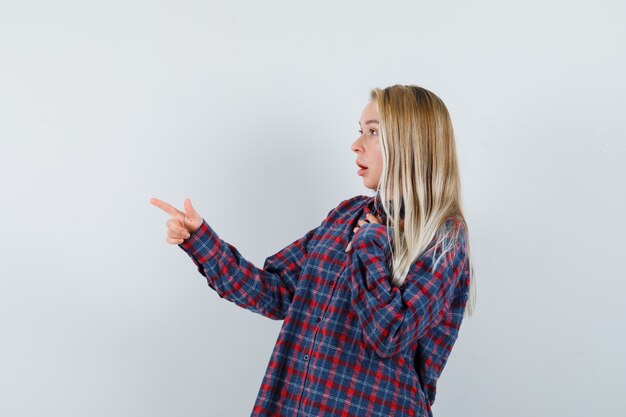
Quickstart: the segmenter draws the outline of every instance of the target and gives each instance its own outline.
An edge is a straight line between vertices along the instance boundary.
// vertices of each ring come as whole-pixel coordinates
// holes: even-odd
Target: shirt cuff
[[[207,222],[203,219],[201,226],[188,238],[178,245],[181,248],[199,262],[202,263],[216,255],[219,249],[220,239],[219,235],[211,228]]]
[[[362,244],[369,248],[376,245],[382,249],[386,253],[390,251],[393,242],[392,229],[383,224],[375,223],[364,223],[359,229],[354,237],[353,246],[356,247]]]

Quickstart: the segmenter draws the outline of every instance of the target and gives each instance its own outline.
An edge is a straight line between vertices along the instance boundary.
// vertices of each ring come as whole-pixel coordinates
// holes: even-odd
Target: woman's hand
[[[371,213],[367,213],[366,215],[366,219],[368,219],[370,224],[371,223],[381,224],[381,222],[379,218]],[[358,226],[353,229],[353,233],[357,234],[356,233],[360,227],[364,224],[368,223],[368,221],[364,220],[359,220],[358,222],[359,226]],[[345,250],[345,252],[349,252],[351,245],[351,240]]]
[[[166,222],[167,230],[167,242],[171,244],[181,244],[184,240],[188,238],[201,226],[203,219],[194,209],[189,198],[185,199],[184,206],[185,212],[180,211],[171,205],[156,198],[151,198],[150,203],[160,208],[172,217]]]

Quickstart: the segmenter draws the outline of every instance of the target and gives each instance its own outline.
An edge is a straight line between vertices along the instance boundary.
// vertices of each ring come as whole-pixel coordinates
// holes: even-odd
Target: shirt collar
[[[386,216],[383,209],[378,191],[375,196],[373,196],[368,199],[364,209],[364,213],[371,213],[383,220]]]
[[[370,197],[366,204],[365,213],[371,212],[378,217],[384,220],[387,216],[383,209],[382,202],[379,191],[374,196]],[[401,208],[401,216],[405,215],[404,214],[402,207]]]

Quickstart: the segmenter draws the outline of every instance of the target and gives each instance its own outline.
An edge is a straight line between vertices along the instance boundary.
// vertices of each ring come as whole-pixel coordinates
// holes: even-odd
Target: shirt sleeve
[[[201,274],[206,277],[209,286],[216,291],[220,298],[224,298],[241,307],[275,320],[281,320],[285,318],[295,291],[299,275],[308,255],[308,246],[316,232],[321,228],[331,215],[333,208],[320,225],[306,233],[303,237],[293,242],[265,260],[263,268],[259,268],[243,257],[236,247],[221,239],[211,226],[203,219],[201,226],[191,236],[178,246],[188,254]]]
[[[388,226],[376,223],[364,223],[353,237],[353,245],[349,252],[349,266],[351,270],[349,276],[351,297],[363,334],[364,341],[382,358],[391,357],[411,346],[442,319],[452,300],[454,290],[465,261],[465,233],[459,233],[459,239],[451,250],[433,268],[432,251],[428,251],[412,264],[403,285],[396,287],[391,285],[391,274],[388,263],[391,241],[387,234]]]

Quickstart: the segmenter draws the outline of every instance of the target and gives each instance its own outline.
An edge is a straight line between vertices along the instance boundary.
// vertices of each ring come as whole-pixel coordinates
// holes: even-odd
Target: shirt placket
[[[330,305],[339,279],[344,272],[347,266],[347,262],[344,263],[340,270],[334,273],[334,278],[328,281],[329,291],[323,295],[325,299],[322,306],[319,307],[320,311],[318,315],[314,318],[316,325],[311,338],[312,342],[308,351],[298,359],[303,362],[303,373],[304,371],[303,383],[298,396],[298,405],[296,409],[296,416],[304,416],[305,409],[302,406],[304,391],[307,387],[309,376],[309,369],[312,356],[315,351],[317,344],[317,337],[323,318],[326,314],[329,306]],[[330,252],[333,249],[329,249]],[[346,252],[346,258],[348,255]]]
[[[305,410],[302,406],[304,391],[307,387],[309,376],[309,369],[312,356],[315,351],[317,343],[317,336],[320,328],[320,324],[324,317],[332,300],[339,279],[347,267],[347,260],[349,254],[345,253],[346,259],[339,271],[333,273],[334,277],[328,282],[329,288],[328,293],[320,296],[325,297],[323,304],[322,311],[313,319],[317,322],[311,338],[312,340],[310,347],[304,355],[303,353],[299,359],[303,364],[303,370],[304,374],[302,386],[299,392],[295,417],[305,417]],[[378,211],[366,205],[359,219],[366,220],[366,214],[371,213],[378,216],[384,223],[384,219]],[[348,241],[353,237],[352,229],[359,223],[355,220],[355,224],[351,226]],[[333,249],[328,249],[330,255]]]

